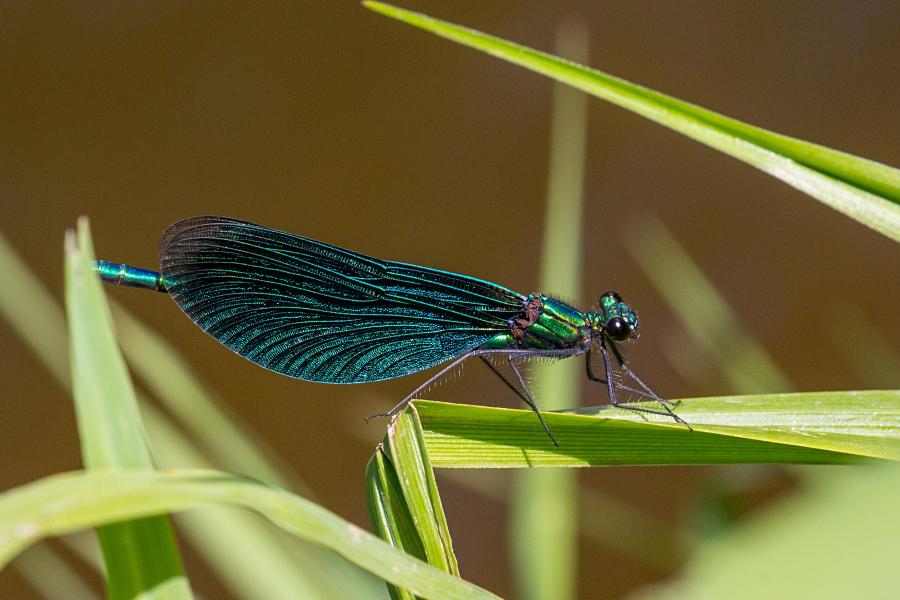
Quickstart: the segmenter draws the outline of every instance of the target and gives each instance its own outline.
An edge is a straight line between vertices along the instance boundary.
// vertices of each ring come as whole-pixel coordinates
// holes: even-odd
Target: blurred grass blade
[[[297,543],[289,550],[276,540],[271,528],[264,520],[244,511],[216,508],[202,511],[192,511],[175,516],[176,523],[235,596],[246,599],[263,598],[274,600],[288,600],[299,597],[312,600],[329,598],[340,593],[349,595],[351,587],[335,588],[329,595],[314,582],[315,567],[325,567],[316,563],[306,547]],[[140,408],[153,444],[154,456],[162,469],[187,468],[211,468],[210,464],[191,443],[164,415],[150,403],[146,403]]]
[[[510,533],[512,542],[513,562],[518,597],[525,599],[555,598],[561,600],[574,598],[577,585],[577,500],[578,488],[576,474],[562,469],[518,472],[513,492]],[[583,211],[583,190],[587,128],[587,95],[559,83],[554,85],[547,198],[539,280],[541,289],[551,290],[565,298],[581,298],[580,272],[582,267],[581,253],[583,234],[579,225]],[[533,388],[542,401],[542,410],[552,410],[579,405],[582,376],[579,361],[558,361],[535,366]],[[558,53],[573,61],[587,61],[589,36],[585,23],[573,18],[561,22],[556,28],[556,44]]]
[[[636,113],[747,163],[759,169],[896,241],[900,241],[900,170],[876,162],[753,126],[590,68],[492,36],[418,13],[377,2],[368,1],[363,4],[374,11],[552,78]]]
[[[578,491],[578,532],[589,541],[610,549],[636,563],[647,565],[658,571],[665,573],[671,572],[683,561],[689,547],[693,542],[693,535],[688,531],[679,531],[678,523],[672,519],[662,519],[616,496],[582,485]],[[441,472],[442,481],[449,480],[460,486],[478,493],[501,505],[505,505],[511,499],[503,479],[492,469],[446,469]]]
[[[544,415],[560,441],[560,447],[554,447],[529,411],[425,401],[416,401],[431,460],[435,468],[516,468],[546,466],[584,466],[759,463],[838,464],[856,462],[865,457],[900,460],[900,391],[853,391],[685,399],[676,412],[694,427],[692,432],[664,417],[645,420],[635,412],[603,406]]]
[[[40,543],[34,545],[25,552],[18,556],[13,565],[25,581],[44,598],[52,600],[99,600],[100,596],[94,592],[90,585],[66,562],[64,558],[46,543]]]
[[[683,562],[693,541],[693,534],[673,519],[666,519],[637,507],[632,503],[608,494],[600,493],[583,485],[580,491],[580,530],[587,538],[601,543],[633,561],[648,565],[660,573],[668,574]]]
[[[6,283],[0,287],[0,311],[5,317],[8,324],[31,349],[56,378],[62,381],[69,381],[65,318],[56,300],[49,295],[40,282],[31,272],[4,237],[0,234],[0,271],[3,275]]]
[[[699,547],[679,579],[670,585],[658,586],[630,597],[645,600],[660,600],[690,598],[727,598],[731,599],[794,598],[836,599],[849,598],[895,598],[900,587],[896,564],[900,526],[896,513],[900,500],[900,467],[891,464],[865,468],[827,470],[808,480],[806,489],[727,533]]]
[[[86,218],[78,223],[77,244],[74,232],[66,232],[66,302],[70,332],[70,359],[74,396],[84,463],[88,469],[129,468],[152,469],[153,465],[146,444],[133,387],[112,332],[109,311],[103,296],[100,282],[91,269],[94,255]],[[108,594],[113,600],[141,596],[148,598],[192,598],[190,589],[185,578],[171,525],[165,516],[152,516],[125,523],[112,523],[98,529],[106,567]]]
[[[422,543],[428,562],[448,573],[459,576],[458,564],[452,546],[450,535],[418,416],[414,405],[410,405],[393,420],[389,426],[385,442],[385,448],[396,472],[405,501]]]
[[[61,540],[65,546],[83,562],[100,574],[104,569],[102,551],[96,536],[90,531],[84,531],[74,534],[62,537]]]
[[[867,386],[874,388],[900,387],[900,356],[887,339],[884,333],[865,315],[861,307],[853,305],[848,299],[842,298],[840,304],[834,302],[830,311],[823,319],[822,329],[829,335],[835,348],[857,377]],[[833,318],[835,314],[840,314],[840,319]]]
[[[60,535],[84,528],[161,512],[174,512],[211,505],[240,507],[254,510],[292,534],[330,549],[383,579],[407,588],[421,597],[439,599],[462,599],[497,598],[489,592],[409,556],[327,510],[303,498],[258,482],[216,471],[196,470],[172,470],[164,472],[139,470],[109,470],[56,475],[0,494],[0,568],[29,545],[47,536]]]
[[[126,358],[138,377],[145,382],[151,391],[186,428],[209,449],[215,458],[214,462],[222,468],[248,475],[284,489],[295,490],[309,497],[309,490],[300,478],[270,452],[264,452],[266,444],[260,437],[250,433],[248,429],[207,384],[199,379],[187,366],[185,359],[169,343],[114,303],[113,316],[122,348]]]
[[[641,220],[631,225],[623,239],[623,243],[689,334],[716,364],[735,392],[744,394],[792,391],[791,382],[759,342],[747,331],[724,298],[678,242],[659,220],[646,213]],[[698,319],[697,314],[702,314],[704,319]]]

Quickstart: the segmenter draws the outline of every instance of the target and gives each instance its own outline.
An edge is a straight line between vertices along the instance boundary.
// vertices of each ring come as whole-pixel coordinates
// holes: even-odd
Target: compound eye
[[[616,302],[622,302],[622,297],[616,292],[611,290],[600,296],[600,302],[602,302],[608,298]]]
[[[628,324],[623,318],[618,316],[610,319],[607,323],[605,328],[605,332],[608,337],[614,341],[620,342],[629,339],[632,333],[631,327]]]

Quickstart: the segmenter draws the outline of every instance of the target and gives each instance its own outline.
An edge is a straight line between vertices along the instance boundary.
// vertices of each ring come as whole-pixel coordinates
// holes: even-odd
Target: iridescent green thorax
[[[554,298],[542,297],[543,303],[543,310],[536,321],[526,330],[522,345],[527,348],[560,348],[589,347],[591,342],[591,328],[585,314],[580,310]]]
[[[562,301],[537,293],[529,296],[520,315],[510,323],[510,331],[496,336],[481,348],[559,349],[570,348],[582,348],[586,349],[590,346],[592,337],[592,328],[587,316],[584,312]]]

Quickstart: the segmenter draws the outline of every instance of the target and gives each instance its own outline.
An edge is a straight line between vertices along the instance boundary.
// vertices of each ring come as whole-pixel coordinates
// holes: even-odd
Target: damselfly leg
[[[679,403],[662,399],[629,368],[614,343],[609,342],[619,367],[630,378],[644,390],[640,391],[613,383],[613,371],[605,340],[599,346],[604,365],[606,377],[605,381],[594,375],[591,363],[591,351],[589,350],[586,357],[586,368],[588,378],[593,381],[606,383],[610,402],[613,406],[638,412],[667,416],[680,423],[692,430],[691,426],[670,409]],[[615,394],[616,387],[636,392],[657,402],[662,406],[664,410],[656,410],[643,407],[634,406],[628,403],[619,402]]]
[[[554,445],[559,446],[558,442],[549,428],[535,402],[525,379],[516,363],[532,357],[559,358],[566,358],[577,353],[570,349],[534,351],[536,350],[510,350],[476,349],[462,355],[448,364],[414,390],[387,412],[375,414],[365,418],[366,423],[372,419],[382,417],[392,417],[402,410],[415,398],[456,367],[469,358],[480,357],[492,372],[508,387],[531,408]],[[508,380],[486,357],[492,355],[504,356],[520,387],[518,387]]]

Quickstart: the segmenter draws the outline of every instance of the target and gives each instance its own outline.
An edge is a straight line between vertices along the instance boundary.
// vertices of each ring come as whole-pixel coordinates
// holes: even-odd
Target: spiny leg
[[[586,365],[586,376],[591,381],[598,382],[607,386],[608,380],[598,377],[594,374],[593,367],[591,361],[592,354],[590,349],[586,354],[585,367]],[[654,396],[649,395],[638,389],[618,383],[614,383],[615,386],[622,390],[627,391],[651,398],[656,399]],[[669,401],[663,401],[660,403],[664,404]]]
[[[451,370],[469,358],[477,356],[482,357],[486,355],[501,354],[508,357],[513,354],[517,354],[522,353],[522,351],[494,349],[489,350],[476,348],[459,356],[415,389],[387,412],[374,414],[364,418],[366,422],[374,418],[389,417],[393,416],[403,409],[410,401]],[[528,403],[530,401],[518,390],[500,373],[494,369],[493,365],[485,361],[486,364],[521,398]],[[558,355],[549,350],[553,356]]]
[[[483,356],[479,356],[482,362],[510,389],[520,398],[527,403],[528,401],[527,397],[507,379],[505,375],[500,372],[494,365]]]
[[[599,347],[603,357],[606,374],[608,392],[611,404],[617,407],[633,411],[664,416],[668,416],[685,425],[691,430],[691,427],[684,420],[674,413],[671,410],[665,403],[661,404],[666,411],[661,411],[640,407],[630,405],[626,403],[619,403],[615,396],[614,388],[611,382],[611,377],[612,369],[609,357],[604,343],[601,343]]]
[[[402,400],[388,411],[384,413],[374,414],[364,418],[365,422],[375,418],[393,416],[403,409],[413,399],[421,392],[443,376],[449,371],[467,359],[480,354],[479,350],[473,350],[462,355],[455,359],[441,370],[418,387],[409,394]]]
[[[521,385],[525,395],[523,399],[535,413],[546,432],[555,446],[559,448],[559,443],[553,435],[549,427],[537,407],[531,395],[530,391],[524,378],[515,363],[516,360],[520,360],[528,357],[524,355],[517,356],[509,355],[507,359],[510,367]]]
[[[527,384],[518,368],[514,365],[512,361],[538,356],[550,358],[565,358],[581,353],[576,351],[565,349],[546,350],[490,349],[474,349],[455,359],[445,367],[414,390],[396,405],[386,412],[371,415],[365,418],[366,422],[374,418],[394,416],[421,392],[443,376],[449,371],[467,359],[472,357],[498,354],[506,356],[511,369],[516,376],[525,394],[520,391],[489,363],[485,361],[492,370],[535,412],[548,435],[555,445],[560,446],[531,397]]]
[[[614,342],[608,342],[619,366],[627,375],[643,389],[643,392],[638,392],[653,399],[660,404],[669,407],[677,407],[681,401],[672,401],[661,398],[646,384],[628,366],[617,346]]]
[[[678,423],[680,423],[692,431],[695,429],[689,423],[674,413],[671,409],[682,403],[669,400],[664,400],[657,395],[650,386],[645,383],[625,362],[625,359],[617,346],[613,342],[609,342],[620,368],[636,383],[644,389],[645,394],[656,401],[665,409],[667,414],[671,417]]]

